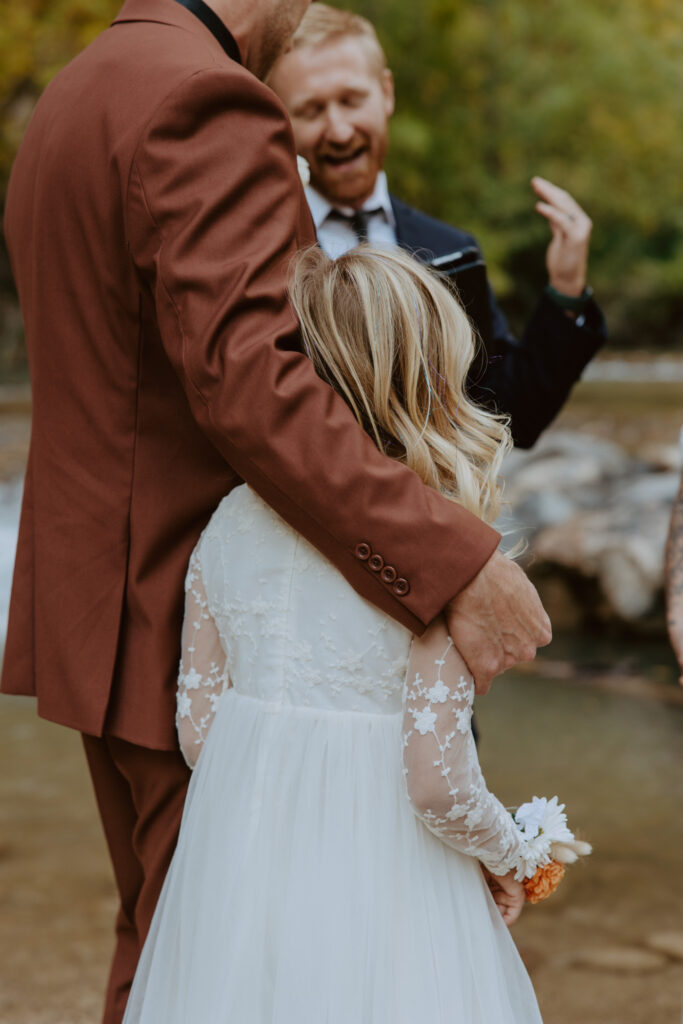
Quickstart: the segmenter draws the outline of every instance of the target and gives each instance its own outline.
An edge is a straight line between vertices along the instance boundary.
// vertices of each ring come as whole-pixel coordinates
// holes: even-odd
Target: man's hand
[[[585,289],[590,239],[592,228],[592,221],[569,193],[540,177],[534,177],[531,184],[539,199],[535,208],[549,223],[552,233],[552,238],[546,254],[546,262],[550,284],[558,291],[565,295],[575,297],[580,295]]]
[[[509,927],[519,918],[525,902],[525,892],[522,884],[514,879],[514,870],[503,876],[492,875],[482,864],[482,871],[495,903],[499,910],[505,924]]]
[[[474,677],[476,692],[481,695],[489,691],[493,678],[519,662],[533,660],[538,647],[547,645],[552,639],[551,624],[534,587],[519,566],[496,550],[471,583],[446,605],[446,620],[450,636]]]

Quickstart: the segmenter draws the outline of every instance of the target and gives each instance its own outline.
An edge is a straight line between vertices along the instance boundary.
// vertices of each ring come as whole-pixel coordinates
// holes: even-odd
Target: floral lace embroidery
[[[480,768],[471,728],[474,684],[443,623],[438,621],[422,638],[413,642],[404,693],[403,770],[408,797],[415,812],[431,832],[448,845],[481,861],[493,874],[502,875],[514,869],[519,881],[534,874],[539,862],[519,832],[511,815],[488,790]]]
[[[186,597],[182,644],[182,655],[179,670],[176,709],[176,724],[181,750],[188,766],[194,767],[223,694],[229,685],[226,655],[217,629],[208,607],[208,600],[202,579],[198,547],[192,554],[185,584]]]
[[[403,683],[410,645],[410,632],[362,600],[327,560],[246,486],[238,488],[222,501],[206,528],[190,562],[186,585],[186,605],[176,718],[181,746],[189,764],[195,763],[212,722],[223,691],[229,685],[268,702],[351,711],[400,714]]]
[[[223,580],[204,577],[212,614],[226,646],[231,679],[239,686],[246,678],[255,676],[265,659],[265,646],[282,651],[278,692],[270,697],[281,700],[287,692],[297,703],[314,704],[328,695],[333,700],[355,692],[358,701],[349,710],[365,708],[368,698],[399,710],[409,646],[409,631],[397,641],[395,631],[404,629],[371,607],[359,621],[360,631],[350,634],[341,626],[350,609],[355,616],[363,612],[358,598],[327,560],[247,487],[241,487],[222,502],[205,531],[201,545],[204,568],[218,564],[233,544],[248,552],[253,565],[253,586],[238,580],[228,564],[223,567]],[[288,594],[274,586],[269,570],[273,547],[277,552],[277,566],[290,565]],[[239,652],[240,672],[236,675],[236,652]],[[341,597],[346,607],[337,605]]]

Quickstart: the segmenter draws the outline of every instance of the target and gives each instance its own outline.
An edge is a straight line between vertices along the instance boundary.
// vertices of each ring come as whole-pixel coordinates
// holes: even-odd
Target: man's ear
[[[393,115],[395,107],[395,99],[394,80],[392,72],[387,67],[382,71],[381,82],[384,101],[384,105],[386,117],[389,118]]]

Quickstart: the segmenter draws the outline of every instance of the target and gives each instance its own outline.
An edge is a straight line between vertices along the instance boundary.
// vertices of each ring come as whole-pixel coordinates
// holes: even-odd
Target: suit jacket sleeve
[[[497,547],[498,534],[466,511],[422,484],[414,473],[381,455],[353,418],[343,401],[317,377],[309,360],[300,353],[297,326],[286,297],[286,271],[298,245],[315,242],[296,168],[294,148],[288,120],[272,93],[241,68],[233,65],[196,72],[168,94],[140,138],[131,170],[126,207],[128,244],[142,285],[154,295],[161,341],[185,389],[195,419],[228,462],[270,505],[332,561],[361,594],[419,634],[448,600],[471,580]],[[368,559],[368,548],[381,559]]]
[[[593,299],[589,303],[580,326],[566,315],[547,295],[543,294],[519,343],[514,337],[489,285],[494,355],[479,378],[471,383],[470,392],[475,400],[510,415],[512,434],[517,447],[530,448],[560,411],[585,367],[604,343],[606,336],[606,327],[602,313]]]

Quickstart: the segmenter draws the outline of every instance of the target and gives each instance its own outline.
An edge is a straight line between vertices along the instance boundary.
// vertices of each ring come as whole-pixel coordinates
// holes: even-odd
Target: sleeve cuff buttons
[[[354,554],[360,561],[367,562],[370,570],[380,575],[382,582],[392,589],[393,593],[398,597],[405,597],[410,591],[410,585],[405,578],[398,578],[398,571],[391,565],[385,564],[383,556],[372,552],[371,545],[366,542],[359,542],[355,548]]]

